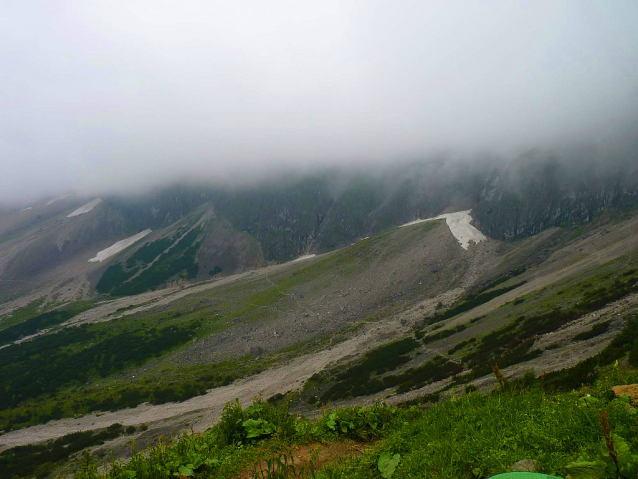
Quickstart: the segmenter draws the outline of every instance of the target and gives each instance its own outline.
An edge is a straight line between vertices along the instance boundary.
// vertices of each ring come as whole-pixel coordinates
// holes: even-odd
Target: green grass
[[[130,434],[134,433],[137,428],[130,426],[126,429],[120,424],[116,423],[101,431],[89,431],[72,433],[55,440],[49,441],[43,444],[21,446],[13,448],[0,454],[0,468],[7,477],[12,478],[34,477],[38,479],[43,479],[52,473],[72,455],[89,447],[103,444],[107,441],[118,437],[125,433]]]
[[[638,450],[638,431],[635,412],[624,399],[615,399],[608,393],[612,385],[638,382],[638,371],[610,367],[602,371],[593,387],[560,393],[548,391],[539,386],[499,389],[488,394],[473,392],[432,404],[425,410],[418,407],[400,408],[378,405],[324,411],[317,420],[297,419],[289,410],[287,400],[276,404],[259,401],[244,409],[237,403],[228,403],[219,422],[203,434],[187,433],[171,441],[163,441],[145,451],[134,452],[130,461],[107,464],[103,470],[98,469],[101,464],[99,457],[87,455],[76,461],[73,472],[76,479],[155,479],[183,475],[202,479],[231,477],[254,464],[267,454],[292,454],[296,445],[311,443],[333,443],[348,439],[369,445],[362,456],[330,462],[314,474],[317,479],[376,479],[381,477],[380,468],[385,457],[397,458],[393,479],[421,478],[444,479],[482,479],[511,470],[513,464],[522,459],[534,459],[539,472],[565,478],[575,462],[585,460],[601,464],[600,479],[612,479],[616,477],[605,451],[599,416],[601,410],[605,411],[617,444],[636,454]],[[28,475],[19,470],[7,479],[19,479]],[[627,466],[635,470],[638,464],[630,461]]]
[[[25,306],[14,311],[11,315],[3,316],[0,320],[0,331],[20,323],[37,315],[40,311],[40,309],[44,302],[44,297],[31,302]]]
[[[638,451],[638,436],[635,426],[635,415],[630,412],[624,403],[615,403],[604,397],[593,407],[581,406],[578,393],[551,395],[538,389],[517,393],[471,394],[435,405],[420,417],[407,423],[389,436],[384,442],[363,458],[333,467],[332,478],[374,478],[374,467],[381,453],[400,454],[402,459],[393,477],[397,479],[416,477],[441,478],[484,478],[511,470],[511,466],[519,460],[530,458],[536,461],[540,472],[566,477],[566,466],[580,457],[598,459],[602,442],[602,434],[598,419],[599,407],[607,409],[614,432],[628,441],[632,451]],[[616,477],[610,474],[601,477]]]
[[[453,317],[457,315],[468,311],[514,289],[526,283],[526,280],[513,285],[493,290],[470,295],[449,309],[440,313],[438,313],[430,317],[426,317],[424,321],[426,324],[431,325]]]
[[[590,339],[605,333],[608,330],[610,323],[609,321],[606,322],[598,323],[593,326],[588,330],[580,333],[574,336],[573,341],[581,341]]]
[[[30,336],[44,329],[52,328],[70,319],[78,314],[91,308],[93,304],[87,301],[79,301],[65,305],[59,309],[38,314],[6,328],[0,332],[0,345],[11,343],[23,337]],[[23,317],[27,313],[22,313]]]

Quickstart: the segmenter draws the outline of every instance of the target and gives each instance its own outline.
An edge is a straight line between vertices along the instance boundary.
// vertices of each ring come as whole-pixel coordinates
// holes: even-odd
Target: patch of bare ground
[[[312,443],[293,446],[287,449],[264,450],[257,452],[258,461],[241,471],[234,479],[253,479],[256,474],[259,479],[269,477],[266,472],[268,468],[267,461],[271,458],[279,458],[284,455],[288,465],[294,466],[296,474],[304,473],[302,477],[309,476],[310,466],[316,471],[339,459],[349,459],[362,455],[369,446],[349,440],[340,442]]]

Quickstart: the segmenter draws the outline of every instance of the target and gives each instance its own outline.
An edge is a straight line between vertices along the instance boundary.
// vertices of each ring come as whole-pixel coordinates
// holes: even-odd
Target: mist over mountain
[[[368,168],[442,156],[468,160],[484,152],[510,160],[533,148],[558,150],[585,142],[604,151],[618,142],[635,142],[638,107],[638,34],[632,20],[638,16],[636,3],[554,2],[513,3],[493,2],[484,6],[442,2],[388,4],[330,1],[307,6],[294,2],[186,2],[181,5],[115,2],[100,6],[67,0],[47,6],[11,2],[0,20],[0,102],[3,114],[0,118],[0,203],[23,203],[71,191],[86,195],[143,191],[178,181],[245,185],[293,171],[303,174],[327,168]]]

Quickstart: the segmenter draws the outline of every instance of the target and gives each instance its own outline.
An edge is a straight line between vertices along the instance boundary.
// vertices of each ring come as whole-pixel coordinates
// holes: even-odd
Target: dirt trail
[[[350,458],[362,455],[368,446],[348,440],[341,442],[304,444],[281,450],[276,452],[273,457],[279,457],[279,454],[285,454],[288,461],[294,461],[294,466],[297,473],[304,470],[307,472],[312,465],[315,470],[319,469],[333,462],[339,458]],[[234,479],[254,479],[255,465],[259,477],[263,479],[267,478],[267,467],[266,460],[272,458],[273,454],[264,454],[264,458],[257,464],[246,467],[243,471],[234,477]],[[288,462],[289,466],[293,463]]]

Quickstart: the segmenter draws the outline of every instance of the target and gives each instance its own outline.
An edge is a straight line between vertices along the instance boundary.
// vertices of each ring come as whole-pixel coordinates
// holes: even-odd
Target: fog
[[[190,1],[85,2],[81,1],[28,2],[4,1],[0,24],[0,203],[71,191],[94,195],[106,191],[133,191],[180,180],[244,182],[293,170],[332,166],[375,165],[442,155],[461,157],[489,153],[507,158],[532,148],[561,148],[573,144],[609,145],[619,138],[634,142],[638,102],[638,1],[539,1],[520,2],[414,1]]]

